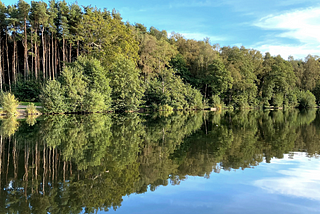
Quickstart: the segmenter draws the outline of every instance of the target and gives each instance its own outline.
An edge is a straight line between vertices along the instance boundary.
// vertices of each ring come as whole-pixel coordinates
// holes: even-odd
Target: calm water
[[[22,122],[13,118],[1,121],[0,134],[0,213],[190,213],[320,213],[320,162],[319,158],[320,144],[320,112],[313,110],[301,112],[293,110],[284,112],[280,111],[265,111],[210,113],[206,112],[176,113],[169,115],[139,115],[135,114],[123,116],[97,114],[86,116],[55,116],[37,119],[29,118]]]

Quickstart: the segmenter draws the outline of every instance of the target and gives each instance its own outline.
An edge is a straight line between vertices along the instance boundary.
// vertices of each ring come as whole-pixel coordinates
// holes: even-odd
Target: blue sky
[[[269,51],[272,55],[276,55],[280,54],[285,60],[290,54],[297,58],[303,58],[309,54],[316,55],[320,55],[320,0],[206,0],[164,0],[160,1],[148,0],[109,0],[105,1],[93,0],[90,1],[78,0],[79,5],[90,5],[111,10],[115,8],[121,13],[123,20],[132,23],[141,23],[148,27],[153,26],[161,30],[164,29],[169,33],[173,31],[183,34],[187,38],[201,40],[208,36],[211,40],[212,44],[218,43],[222,46],[234,45],[257,49],[263,52]],[[2,1],[6,4],[16,3],[18,1]]]

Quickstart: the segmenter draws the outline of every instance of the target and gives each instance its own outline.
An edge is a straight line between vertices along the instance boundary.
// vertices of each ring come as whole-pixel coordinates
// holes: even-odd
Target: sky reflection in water
[[[293,159],[291,155],[286,154],[283,159],[272,159],[270,163],[260,163],[260,165],[250,169],[240,170],[222,171],[219,173],[211,173],[209,179],[194,176],[190,176],[179,185],[160,186],[154,192],[148,191],[147,193],[131,195],[125,197],[121,207],[115,213],[320,213],[320,160],[317,158],[308,158],[306,153],[300,152],[295,152]],[[114,213],[114,211],[109,211],[109,213]]]

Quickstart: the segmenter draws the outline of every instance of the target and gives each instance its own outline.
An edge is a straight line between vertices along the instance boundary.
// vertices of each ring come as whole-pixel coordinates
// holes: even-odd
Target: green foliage
[[[1,135],[2,135],[6,138],[10,138],[11,137],[18,131],[19,127],[19,121],[18,123],[17,118],[11,115],[9,115],[6,119],[2,120],[0,131]]]
[[[21,79],[20,79],[13,85],[12,90],[12,92],[19,100],[37,102],[39,101],[39,96],[41,89],[41,84],[38,80],[34,79],[25,80]]]
[[[312,93],[315,95],[317,104],[320,105],[320,82],[319,80],[316,86],[313,90]]]
[[[111,94],[111,89],[109,85],[109,80],[107,77],[108,73],[106,69],[100,65],[98,60],[81,56],[74,64],[66,67],[63,72],[60,81],[53,80],[48,82],[44,88],[41,95],[41,101],[46,112],[54,113],[75,112],[87,111],[90,112],[101,112],[110,110],[111,100],[110,96]]]
[[[40,95],[40,99],[45,112],[50,113],[63,113],[68,111],[67,104],[66,106],[65,88],[61,86],[61,83],[55,80],[52,80],[47,83],[43,88]]]
[[[283,106],[284,98],[282,94],[276,94],[273,99],[273,102],[272,102],[275,107],[281,107]]]
[[[109,75],[110,81],[110,85],[112,88],[112,104],[113,108],[117,111],[132,111],[137,110],[140,104],[142,104],[142,99],[145,89],[143,83],[139,78],[139,70],[135,66],[133,61],[121,55],[119,55],[116,59],[111,68]]]
[[[38,112],[35,105],[34,104],[34,103],[29,104],[26,108],[27,114],[30,115],[34,115],[39,114],[39,110]]]
[[[173,111],[173,107],[170,106],[165,104],[166,105],[160,105],[158,108],[159,111]]]
[[[310,108],[315,107],[316,103],[316,97],[309,91],[300,91],[297,96],[297,97],[299,104],[299,108]]]
[[[288,105],[292,107],[296,107],[298,104],[297,93],[295,91],[291,90],[288,94],[287,97],[287,101]]]
[[[147,105],[151,105],[156,106],[166,105],[170,106],[174,109],[179,109],[177,110],[186,109],[202,109],[202,97],[201,93],[197,90],[193,88],[188,84],[184,84],[180,77],[174,74],[172,70],[166,70],[161,73],[160,77],[150,81],[147,86],[146,97],[145,97]]]
[[[17,100],[13,94],[6,92],[5,93],[1,93],[0,98],[0,105],[2,106],[3,110],[4,113],[8,116],[13,116],[18,114],[17,109],[17,108],[19,104],[18,100]]]
[[[232,88],[233,79],[230,72],[226,69],[224,64],[223,64],[222,60],[218,59],[214,59],[216,60],[213,60],[212,64],[210,64],[206,73],[204,73],[204,82],[209,85],[212,94],[217,95],[222,94],[226,92],[230,89]]]
[[[117,115],[92,114],[83,116],[68,115],[56,115],[40,120],[31,127],[22,121],[19,125],[15,117],[0,122],[0,130],[2,137],[2,143],[0,149],[3,179],[8,176],[9,180],[2,179],[4,183],[13,183],[9,188],[1,188],[1,203],[7,205],[0,208],[3,213],[13,212],[18,213],[24,212],[37,213],[79,213],[83,212],[92,213],[120,208],[124,196],[144,193],[148,191],[156,191],[159,186],[174,185],[179,185],[189,176],[200,176],[208,178],[214,173],[219,173],[223,171],[238,171],[250,169],[265,161],[270,162],[274,157],[281,158],[292,151],[304,151],[308,157],[318,157],[320,135],[319,130],[319,120],[315,109],[301,111],[295,110],[289,111],[248,111],[213,113],[201,112],[175,112],[165,117],[157,115],[139,115],[135,114]]]

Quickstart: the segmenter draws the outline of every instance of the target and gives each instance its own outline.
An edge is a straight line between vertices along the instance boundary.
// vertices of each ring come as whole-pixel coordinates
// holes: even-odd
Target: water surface
[[[23,122],[12,118],[1,121],[0,162],[1,173],[0,186],[0,213],[161,213],[320,213],[320,162],[318,158],[320,147],[320,114],[315,110],[303,111],[293,110],[291,111],[255,111],[214,113],[202,112],[177,113],[166,115],[104,115],[98,114],[82,116],[53,116],[36,120],[29,118]]]

